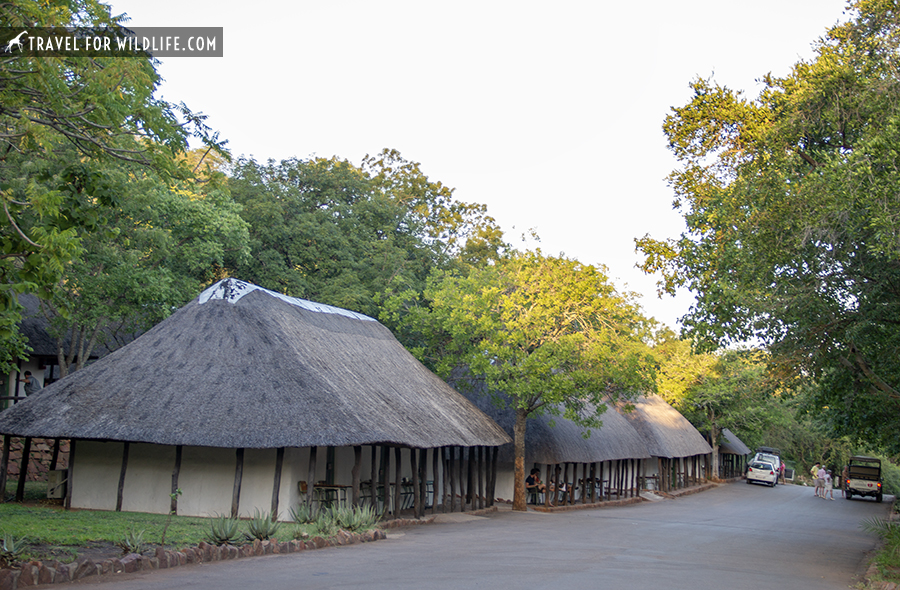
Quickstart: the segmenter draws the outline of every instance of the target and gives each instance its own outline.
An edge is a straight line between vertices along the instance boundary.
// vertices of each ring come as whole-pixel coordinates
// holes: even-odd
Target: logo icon
[[[23,31],[10,41],[6,46],[6,52],[11,53],[13,46],[18,46],[21,52],[23,50],[23,46],[21,40],[21,39],[28,31]]]

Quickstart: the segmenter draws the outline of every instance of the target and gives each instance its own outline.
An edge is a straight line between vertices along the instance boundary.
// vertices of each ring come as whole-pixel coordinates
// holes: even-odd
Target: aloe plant
[[[305,503],[301,502],[298,507],[292,507],[290,510],[290,515],[293,521],[299,524],[307,524],[315,522],[317,515],[315,509],[310,507]]]
[[[0,566],[10,566],[22,553],[27,545],[27,539],[23,537],[18,538],[10,534],[4,532],[0,541]]]
[[[123,538],[116,542],[116,544],[123,552],[123,554],[135,553],[142,554],[146,547],[143,539],[145,531],[143,530],[136,532],[133,526],[132,529],[124,534]]]
[[[241,537],[240,528],[240,523],[238,519],[231,518],[225,515],[218,515],[209,521],[210,526],[210,530],[207,534],[206,541],[213,545],[233,544]]]
[[[275,520],[274,516],[269,513],[263,513],[256,509],[253,516],[248,523],[249,532],[248,536],[253,539],[265,540],[274,536],[280,528],[280,523]]]

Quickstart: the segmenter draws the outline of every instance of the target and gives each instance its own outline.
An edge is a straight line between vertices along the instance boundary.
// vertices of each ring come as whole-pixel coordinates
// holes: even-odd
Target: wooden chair
[[[307,482],[301,479],[298,483],[298,491],[301,502],[304,502],[307,494]]]

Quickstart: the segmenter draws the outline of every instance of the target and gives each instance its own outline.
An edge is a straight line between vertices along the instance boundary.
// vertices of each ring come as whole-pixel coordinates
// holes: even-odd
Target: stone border
[[[132,553],[120,558],[105,559],[96,562],[89,558],[83,558],[67,564],[56,561],[46,562],[34,561],[23,563],[20,569],[0,569],[0,590],[13,590],[38,585],[67,583],[93,576],[110,575],[148,571],[256,556],[293,553],[333,546],[340,546],[386,539],[386,533],[380,529],[374,529],[361,533],[352,533],[342,530],[328,539],[318,536],[306,541],[295,540],[284,542],[275,540],[255,541],[241,546],[229,545],[214,546],[203,542],[196,546],[177,550],[168,550],[158,546],[153,557]]]

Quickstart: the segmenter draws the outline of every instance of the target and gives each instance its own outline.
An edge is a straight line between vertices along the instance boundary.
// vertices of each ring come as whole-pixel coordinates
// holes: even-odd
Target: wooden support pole
[[[394,453],[395,463],[394,467],[395,471],[394,486],[394,493],[393,495],[394,503],[393,518],[399,518],[401,509],[402,476],[401,447],[394,447]]]
[[[382,519],[388,513],[390,504],[390,486],[389,482],[390,462],[390,449],[386,446],[381,446],[381,467],[379,477],[381,490],[382,510]]]
[[[360,506],[360,476],[362,457],[362,446],[358,445],[354,445],[354,465],[351,471],[351,505],[355,507]]]
[[[431,449],[432,455],[432,478],[433,482],[432,487],[432,515],[437,514],[437,509],[439,494],[439,490],[441,490],[440,484],[442,479],[439,473],[439,455],[442,449],[436,448]]]
[[[236,462],[231,511],[231,518],[238,518],[239,514],[240,494],[241,490],[244,455],[244,449],[239,447],[236,451]]]
[[[316,471],[317,455],[317,447],[315,446],[310,447],[308,464],[307,487],[307,493],[306,502],[308,510],[312,511],[312,504],[315,493],[314,490]]]
[[[449,486],[450,490],[449,507],[449,511],[452,513],[455,509],[455,499],[457,492],[458,481],[456,465],[456,447],[451,445],[448,449]]]
[[[475,480],[474,473],[476,462],[475,451],[475,447],[468,447],[466,469],[466,490],[465,501],[470,507],[470,509],[474,509],[475,505]]]
[[[582,463],[582,474],[581,483],[582,487],[581,498],[581,503],[585,505],[588,501],[589,481],[589,467],[588,463]]]
[[[378,474],[377,451],[377,445],[371,445],[370,470],[371,494],[371,501],[373,508],[377,507]]]
[[[183,447],[182,445],[177,445],[175,449],[175,463],[172,474],[171,490],[170,513],[173,514],[177,514],[178,508],[178,486],[182,461]]]
[[[56,470],[59,456],[60,448],[60,439],[56,438],[54,441],[52,455],[49,470],[52,471]]]
[[[437,514],[437,502],[439,497],[438,492],[441,488],[440,484],[442,479],[441,475],[439,471],[440,467],[440,463],[439,456],[441,451],[438,447],[431,449],[431,514]]]
[[[545,487],[545,508],[551,506],[551,490],[552,476],[551,467],[548,463],[546,466],[546,472],[543,480]]]
[[[489,472],[490,476],[487,494],[488,496],[488,507],[494,506],[496,495],[497,465],[498,447],[495,446],[488,449],[490,460]]]
[[[8,474],[8,466],[11,442],[11,435],[3,435],[3,440],[2,451],[0,451],[0,502],[5,502],[6,486]]]
[[[427,488],[428,458],[428,449],[423,448],[419,450],[419,457],[418,468],[420,485],[419,494],[419,498],[421,510],[417,515],[417,518],[424,517],[425,512],[425,508],[427,505]]]
[[[590,503],[597,503],[597,462],[592,462],[590,469],[591,492],[591,496]]]
[[[484,509],[484,446],[478,446],[476,450],[477,458],[477,463],[476,467],[477,471],[477,488],[476,492],[477,502],[478,509]],[[473,503],[473,508],[475,507]]]
[[[413,490],[413,502],[414,518],[419,518],[419,512],[421,507],[420,488],[419,465],[419,461],[415,448],[410,448],[410,469],[412,478]]]
[[[75,462],[76,450],[76,440],[72,439],[70,442],[69,457],[66,477],[67,481],[66,490],[66,496],[64,506],[67,510],[71,508],[73,488],[73,471]]]
[[[16,494],[16,502],[24,502],[24,494],[25,482],[27,477],[30,458],[31,441],[31,437],[25,437],[23,445],[22,454],[20,460],[19,477]]]
[[[125,479],[128,461],[130,442],[124,442],[120,473],[117,491],[117,498],[115,512],[121,512],[123,500]]]
[[[560,496],[560,478],[561,468],[558,463],[554,465],[553,486],[553,495],[554,497],[553,504],[563,504],[562,500],[564,499],[564,495]]]
[[[285,447],[279,447],[276,452],[276,458],[271,507],[271,519],[275,523],[278,519],[280,492],[283,464],[285,451]]]
[[[450,451],[451,447],[444,447],[441,449],[442,463],[442,501],[441,505],[443,514],[447,512],[450,505],[449,500],[452,496],[451,488],[452,472],[450,460]]]

